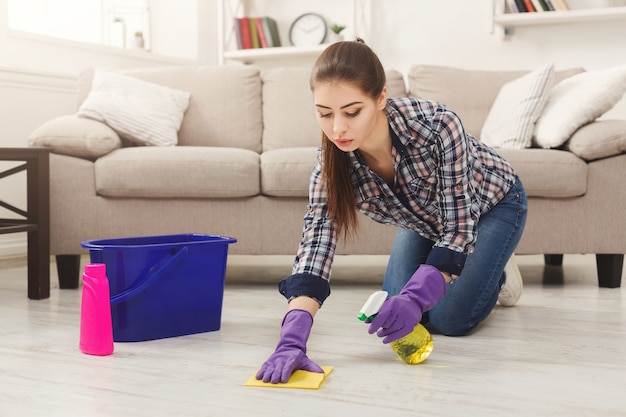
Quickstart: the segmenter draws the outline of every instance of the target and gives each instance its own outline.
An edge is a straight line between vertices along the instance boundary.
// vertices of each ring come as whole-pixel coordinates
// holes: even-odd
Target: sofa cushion
[[[490,146],[499,148],[522,149],[530,147],[535,128],[535,124],[541,115],[546,103],[554,75],[554,64],[549,64],[503,85],[490,109],[481,131],[480,140]]]
[[[158,198],[223,198],[246,197],[257,195],[260,191],[260,182],[259,155],[252,151],[238,148],[178,146],[174,147],[135,147],[118,149],[95,161],[95,174],[96,190],[99,195],[110,197]]]
[[[563,145],[578,128],[593,121],[615,106],[622,98],[626,90],[626,65],[622,66],[600,70],[590,71],[573,76],[562,81],[553,87],[549,95],[546,106],[536,125],[535,136],[535,142],[538,147],[553,148]]]
[[[525,187],[528,197],[547,197],[556,198],[575,197],[585,195],[587,188],[587,164],[571,152],[556,150],[551,150],[532,148],[519,150],[505,149],[496,150],[513,166]]]
[[[258,67],[245,65],[247,66],[178,66],[129,70],[122,73],[150,82],[185,91],[193,92],[178,134],[178,144],[188,146],[201,146],[234,147],[261,152],[262,124],[261,105],[262,101],[260,71]],[[89,69],[82,72],[79,78],[79,106],[86,97],[90,88],[94,69]]]
[[[263,87],[263,152],[271,150],[289,147],[305,147],[320,146],[321,132],[315,116],[312,94],[309,87],[309,80],[310,70],[305,68],[274,68],[263,71],[262,75]]]
[[[416,65],[409,68],[408,79],[409,95],[416,98],[432,100],[442,103],[459,115],[467,132],[478,138],[486,118],[495,99],[503,85],[528,73],[528,71],[501,71],[471,70],[449,67],[425,65]],[[581,67],[554,72],[554,84],[565,78],[584,71]]]
[[[566,143],[565,148],[579,157],[588,161],[604,158],[626,152],[626,120],[601,120],[587,124],[576,131]]]
[[[49,147],[56,153],[93,160],[121,147],[121,141],[118,135],[108,126],[100,122],[71,115],[64,115],[52,119],[35,129],[28,138],[28,145],[32,147]]]
[[[285,148],[298,147],[320,147],[321,131],[317,122],[309,83],[310,69],[304,68],[272,68],[262,72],[263,88],[263,151]],[[388,97],[401,97],[406,96],[406,89],[404,80],[400,72],[393,70],[386,70]],[[284,115],[288,108],[288,118]]]
[[[309,182],[313,169],[317,162],[317,147],[302,147],[300,148],[286,148],[273,150],[265,152],[261,155],[261,189],[263,194],[271,196],[284,197],[308,197]]]

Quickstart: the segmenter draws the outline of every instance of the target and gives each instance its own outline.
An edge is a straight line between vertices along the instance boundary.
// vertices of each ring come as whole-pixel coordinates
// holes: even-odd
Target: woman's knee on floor
[[[465,336],[470,334],[477,328],[480,323],[478,320],[469,320],[465,317],[441,317],[441,314],[429,314],[429,326],[432,327],[435,332],[447,336]]]

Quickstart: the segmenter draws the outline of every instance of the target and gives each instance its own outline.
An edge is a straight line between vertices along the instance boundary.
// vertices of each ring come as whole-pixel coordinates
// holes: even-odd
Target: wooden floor
[[[82,354],[78,348],[81,291],[59,289],[54,275],[50,299],[39,301],[27,300],[25,259],[0,259],[0,416],[133,416],[274,416],[355,416],[626,416],[626,290],[598,288],[593,256],[566,256],[564,268],[543,268],[541,256],[517,257],[526,286],[521,300],[514,308],[497,307],[481,328],[471,336],[455,338],[434,335],[435,347],[427,361],[417,366],[403,365],[388,346],[366,332],[366,326],[355,318],[358,309],[376,286],[337,285],[318,316],[308,345],[310,357],[321,365],[333,365],[334,370],[320,390],[300,390],[243,387],[244,383],[272,351],[277,341],[278,329],[286,304],[273,285],[226,285],[221,331],[139,343],[116,343],[113,356],[95,357]],[[228,260],[236,271],[236,256]],[[375,275],[383,269],[370,268]]]

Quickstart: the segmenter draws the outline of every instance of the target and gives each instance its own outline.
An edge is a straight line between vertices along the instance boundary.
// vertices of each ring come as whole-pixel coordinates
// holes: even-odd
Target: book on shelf
[[[252,49],[252,44],[250,31],[248,19],[247,17],[237,18],[240,29],[239,33],[241,38],[242,49]]]
[[[534,4],[537,11],[553,11],[555,10],[550,0],[533,0],[533,4]]]
[[[265,17],[258,18],[262,27],[262,31],[264,35],[266,43],[266,47],[273,47],[275,46],[273,40],[271,32],[269,25],[269,18],[265,16]]]
[[[527,12],[534,12],[536,11],[531,0],[524,0],[524,3],[527,10]]]
[[[272,18],[267,17],[267,23],[269,27],[269,31],[272,41],[274,47],[278,47],[282,46],[280,38],[278,29],[277,22]]]
[[[566,11],[570,10],[565,0],[506,0],[506,13],[513,13],[536,12],[551,11]]]
[[[235,18],[234,33],[237,39],[237,47],[240,49],[266,48],[271,47],[281,46],[277,25],[275,20],[269,17],[247,17]]]
[[[261,47],[258,31],[257,30],[256,21],[254,17],[249,17],[248,19],[249,29],[252,47],[253,49],[257,49]]]
[[[551,12],[555,11],[556,10],[552,4],[552,0],[541,0],[544,4],[547,9],[546,11]]]
[[[515,0],[506,0],[506,8],[505,12],[512,13],[517,13],[521,11],[519,10]]]
[[[240,24],[238,18],[234,18],[233,30],[235,35],[236,43],[237,41],[237,48],[239,49],[243,49],[242,37]]]
[[[536,12],[542,12],[546,11],[543,7],[541,1],[542,0],[531,0],[533,6]]]
[[[528,12],[527,7],[526,9],[525,1],[523,0],[514,0],[514,2],[517,7],[518,12],[524,13],[522,12]]]
[[[506,13],[513,13],[536,12],[551,11],[568,11],[569,7],[566,2],[566,0],[506,0]]]

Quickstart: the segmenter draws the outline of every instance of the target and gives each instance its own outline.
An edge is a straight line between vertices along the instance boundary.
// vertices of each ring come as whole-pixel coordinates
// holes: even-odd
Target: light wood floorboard
[[[81,290],[59,290],[53,264],[51,298],[40,301],[27,300],[25,259],[0,259],[0,416],[152,416],[360,416],[626,416],[626,310],[625,289],[598,289],[593,255],[566,255],[564,268],[544,267],[541,256],[519,256],[518,261],[525,283],[525,291],[518,305],[512,308],[497,307],[481,328],[471,336],[454,338],[435,335],[435,349],[427,361],[417,366],[405,365],[355,318],[358,309],[371,292],[379,288],[375,285],[333,285],[332,294],[317,317],[308,347],[310,357],[319,364],[336,367],[320,390],[299,390],[252,388],[242,385],[273,350],[286,304],[273,285],[226,285],[221,327],[220,331],[139,343],[116,343],[113,356],[95,357],[82,354],[78,348]],[[360,263],[351,274],[347,260],[340,274],[370,276],[367,281],[376,281],[385,267]],[[229,276],[256,270],[246,258],[230,257]],[[277,271],[289,270],[290,259],[278,262]]]

